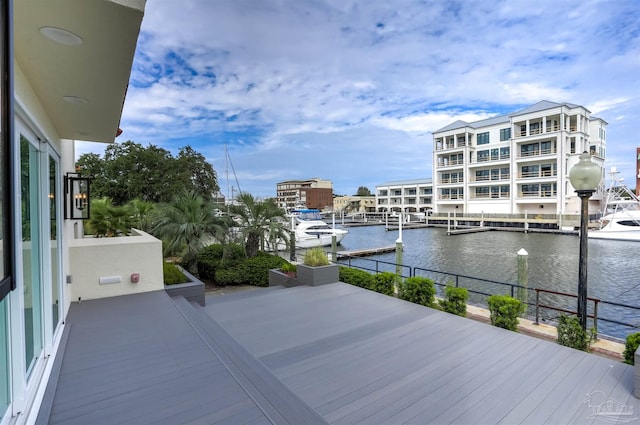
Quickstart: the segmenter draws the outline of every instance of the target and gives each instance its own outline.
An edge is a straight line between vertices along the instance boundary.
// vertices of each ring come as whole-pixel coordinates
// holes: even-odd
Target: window
[[[476,181],[485,181],[489,180],[490,172],[489,170],[477,170],[475,176],[476,174]]]
[[[485,132],[483,133],[479,133],[477,136],[477,145],[479,145],[488,144],[490,141],[489,136],[489,132]]]
[[[484,150],[482,151],[478,151],[477,154],[477,162],[484,162],[489,160],[489,150]]]
[[[492,161],[499,160],[499,149],[497,148],[493,149],[491,149],[491,159]]]
[[[511,137],[511,128],[506,128],[504,129],[500,129],[500,141],[506,141],[510,139]]]
[[[500,148],[500,159],[509,159],[510,157],[510,147],[504,147]]]

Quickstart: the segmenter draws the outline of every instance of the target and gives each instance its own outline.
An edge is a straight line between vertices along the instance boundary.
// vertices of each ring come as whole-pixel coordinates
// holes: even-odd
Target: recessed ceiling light
[[[41,27],[40,30],[41,34],[53,41],[64,45],[75,46],[80,45],[84,42],[81,37],[69,31],[60,28],[52,27]]]
[[[89,101],[86,99],[81,97],[75,96],[64,96],[63,99],[66,102],[73,104],[87,104]]]

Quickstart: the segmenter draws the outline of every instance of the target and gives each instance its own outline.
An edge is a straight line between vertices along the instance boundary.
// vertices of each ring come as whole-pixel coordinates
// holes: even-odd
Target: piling
[[[528,252],[522,247],[517,253],[517,282],[519,286],[517,289],[517,299],[526,304],[528,300]]]

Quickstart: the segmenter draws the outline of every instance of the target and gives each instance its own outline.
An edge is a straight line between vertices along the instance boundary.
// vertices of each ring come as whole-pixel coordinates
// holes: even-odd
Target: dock
[[[396,248],[395,244],[394,245],[386,246],[379,247],[358,249],[352,250],[338,251],[336,254],[338,258],[345,257],[359,257],[373,255],[390,252],[394,252]]]
[[[492,228],[488,227],[473,227],[469,228],[464,228],[453,230],[449,230],[447,231],[447,235],[454,235],[465,234],[483,232],[493,230]]]

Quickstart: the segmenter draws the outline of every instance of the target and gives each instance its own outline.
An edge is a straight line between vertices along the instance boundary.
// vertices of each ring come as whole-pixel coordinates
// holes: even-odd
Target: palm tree
[[[138,229],[145,231],[149,231],[152,226],[152,214],[155,208],[155,204],[151,202],[143,201],[138,199],[134,199],[128,203],[130,209],[132,213],[133,226]]]
[[[203,198],[192,191],[185,191],[176,196],[171,203],[161,206],[156,213],[155,222],[150,232],[164,242],[164,255],[176,255],[181,258],[181,262],[188,270],[192,267],[200,250],[215,241],[220,242],[225,240],[228,233],[228,224],[223,218],[215,217],[214,206]]]
[[[288,235],[284,224],[285,212],[277,206],[273,199],[269,199],[262,201],[258,201],[250,193],[241,193],[237,198],[241,205],[234,205],[230,206],[230,212],[240,224],[242,234],[245,240],[245,249],[248,257],[253,257],[257,255],[262,244],[263,247],[265,239],[270,240],[274,245],[276,240],[281,239],[286,241]]]
[[[88,233],[92,234],[96,237],[112,237],[120,235],[129,235],[133,223],[131,215],[131,209],[127,206],[114,206],[110,198],[99,198],[91,201],[91,217],[86,223],[86,229]]]

